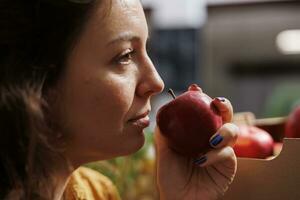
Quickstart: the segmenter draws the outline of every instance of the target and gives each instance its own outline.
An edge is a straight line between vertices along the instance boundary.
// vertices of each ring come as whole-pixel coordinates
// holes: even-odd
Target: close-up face
[[[150,97],[162,91],[164,86],[162,81],[146,52],[146,44],[148,37],[148,29],[142,6],[138,0],[114,0],[110,1],[104,1],[97,6],[92,15],[85,25],[84,29],[68,58],[66,68],[56,87],[57,93],[56,103],[54,107],[56,118],[59,122],[63,133],[68,135],[66,154],[75,165],[95,160],[112,158],[116,156],[126,155],[135,152],[143,146],[144,140],[143,129],[149,125]]]

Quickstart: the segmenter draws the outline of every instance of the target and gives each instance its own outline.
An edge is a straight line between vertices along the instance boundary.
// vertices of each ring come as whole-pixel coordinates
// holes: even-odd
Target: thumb
[[[162,135],[160,130],[158,126],[156,126],[154,132],[154,136],[156,151],[158,156],[161,155],[163,155],[167,153],[170,153],[171,150],[168,146],[166,140],[163,135]]]

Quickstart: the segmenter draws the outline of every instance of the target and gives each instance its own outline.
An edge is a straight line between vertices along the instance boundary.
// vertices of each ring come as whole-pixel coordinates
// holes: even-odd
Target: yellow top
[[[121,200],[117,190],[113,184],[108,178],[93,170],[85,167],[80,167],[72,174],[68,184],[64,193],[64,199],[67,200]]]

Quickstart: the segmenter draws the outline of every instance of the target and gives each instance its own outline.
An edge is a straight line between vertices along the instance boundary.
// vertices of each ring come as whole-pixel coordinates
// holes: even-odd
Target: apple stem
[[[168,91],[169,95],[170,93],[174,100],[176,97],[172,89],[169,89]]]

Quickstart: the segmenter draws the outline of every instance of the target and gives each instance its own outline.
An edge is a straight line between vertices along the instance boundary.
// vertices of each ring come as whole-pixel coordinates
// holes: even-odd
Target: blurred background
[[[234,106],[235,112],[251,112],[258,118],[285,117],[300,101],[300,2],[287,0],[163,0],[142,0],[150,29],[149,54],[165,82],[166,88],[164,92],[153,100],[151,118],[152,122],[150,127],[146,132],[147,142],[143,149],[133,156],[119,158],[114,160],[89,164],[89,166],[109,176],[116,184],[124,200],[153,200],[158,198],[155,186],[155,180],[154,161],[155,157],[152,134],[155,123],[155,116],[158,108],[163,104],[171,100],[166,91],[171,88],[178,94],[184,92],[191,83],[197,83],[210,97],[222,96],[228,98]]]

